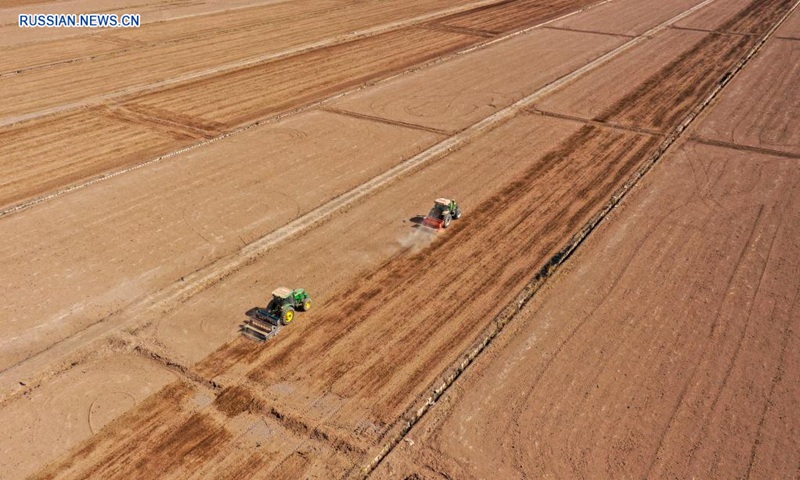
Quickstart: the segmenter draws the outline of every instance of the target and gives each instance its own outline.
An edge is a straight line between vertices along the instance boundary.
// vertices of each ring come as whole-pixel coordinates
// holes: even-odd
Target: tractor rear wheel
[[[447,228],[449,227],[452,220],[452,218],[450,214],[447,214],[443,216],[443,222],[442,224],[443,228]]]
[[[295,310],[291,307],[287,307],[282,311],[281,322],[282,325],[288,325],[293,319],[295,314]]]

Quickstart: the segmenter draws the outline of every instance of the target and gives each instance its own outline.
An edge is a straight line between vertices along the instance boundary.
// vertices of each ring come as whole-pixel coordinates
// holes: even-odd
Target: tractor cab
[[[272,298],[265,310],[269,316],[279,320],[284,325],[290,323],[293,319],[296,310],[305,311],[310,310],[311,306],[311,301],[310,296],[305,290],[301,288],[293,290],[285,287],[276,288],[272,293]]]
[[[434,205],[427,216],[423,221],[423,226],[436,229],[447,228],[453,219],[459,219],[462,214],[461,209],[455,200],[444,198],[438,198],[434,201]]]
[[[293,297],[293,292],[288,288],[284,287],[280,287],[273,290],[271,299],[268,308],[269,309],[276,307],[280,308],[281,307],[287,304],[292,305]]]
[[[311,298],[307,291],[301,288],[293,290],[285,287],[280,287],[272,291],[272,297],[265,308],[256,307],[247,312],[248,319],[240,328],[242,335],[259,342],[264,342],[276,335],[282,327],[289,324],[294,318],[296,311],[307,311],[311,309]]]

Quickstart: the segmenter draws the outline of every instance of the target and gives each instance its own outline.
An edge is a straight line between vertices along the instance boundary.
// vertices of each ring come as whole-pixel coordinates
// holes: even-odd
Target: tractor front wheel
[[[307,299],[303,302],[302,306],[302,310],[304,311],[308,311],[311,309],[312,305],[311,300],[309,299]]]
[[[294,308],[290,307],[287,308],[282,311],[281,324],[284,325],[288,325],[293,320],[295,313],[295,312]]]
[[[446,214],[445,216],[444,214],[442,226],[447,229],[450,225],[452,220],[452,217],[448,214]]]
[[[462,212],[460,208],[457,208],[454,213],[454,214],[453,218],[456,219],[456,220],[461,218],[462,214]]]

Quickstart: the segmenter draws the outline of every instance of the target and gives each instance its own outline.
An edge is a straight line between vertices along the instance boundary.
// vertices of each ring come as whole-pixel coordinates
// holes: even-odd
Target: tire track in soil
[[[622,134],[618,132],[601,131],[595,127],[587,127],[582,130],[581,134],[594,139],[598,142],[602,150],[600,151],[611,151],[611,146],[620,146],[631,151],[636,152],[636,150],[627,149],[634,144],[618,141]],[[622,170],[615,176],[600,175],[600,177],[614,181],[618,181],[627,176],[629,170],[635,162],[630,162],[622,165]],[[493,208],[499,208],[508,214],[508,210],[500,202],[495,201],[487,203],[485,213],[492,217]],[[514,273],[510,279],[506,280],[506,285],[518,281],[530,269],[527,267]],[[582,178],[591,182],[578,194],[585,194],[590,191],[594,190],[597,195],[596,185],[591,184],[597,177],[588,178],[585,174]],[[410,383],[416,385],[421,370],[417,370],[417,375],[412,382],[407,382],[400,386],[401,390],[407,388]],[[576,214],[588,214],[592,207],[591,205],[577,210]],[[515,196],[520,194],[513,193],[514,190],[523,186],[517,182],[510,187],[509,193]],[[551,156],[550,160],[567,158],[562,151]],[[580,223],[580,218],[568,223],[567,228],[573,228]],[[644,141],[646,148],[651,148],[656,141],[652,139]],[[545,244],[545,248],[552,248],[557,242],[557,235],[550,243]],[[371,392],[383,386],[379,383],[374,383],[370,385]],[[516,217],[516,225],[519,226],[523,220],[516,214],[512,212],[511,215]],[[604,197],[601,192],[608,190],[607,186],[601,185],[599,197]],[[521,231],[520,228],[513,229],[515,222],[505,222],[505,225],[510,225],[513,230]],[[550,227],[553,223],[549,223],[545,225],[545,230],[552,230]],[[413,273],[413,268],[411,271],[407,268],[401,268],[401,271]],[[497,303],[494,298],[490,298],[490,303]],[[527,238],[530,242],[535,236],[531,235]],[[640,138],[632,143],[643,142]],[[564,203],[571,206],[571,202],[562,202]],[[501,266],[501,270],[505,269],[505,266]],[[563,213],[563,209],[561,212],[557,212],[557,214]],[[412,267],[416,267],[412,261]],[[365,375],[369,375],[368,371]],[[355,380],[360,382],[360,379]],[[533,214],[532,211],[529,215]]]
[[[753,311],[775,251],[775,244],[784,226],[784,220],[786,213],[790,208],[790,204],[788,200],[779,212],[777,225],[772,233],[766,258],[764,259],[759,280],[750,298],[748,309],[744,324],[741,328],[732,354],[728,362],[721,382],[713,396],[707,419],[710,420],[717,412],[719,402],[728,385],[731,374],[739,359],[741,350],[753,322]],[[702,425],[697,439],[689,450],[688,463],[691,464],[695,459],[695,455],[708,433],[711,421],[706,421]],[[757,219],[754,225],[754,234],[763,213],[763,205],[762,205]],[[745,246],[746,248],[756,244],[752,234]],[[695,369],[687,385],[693,384],[698,369]],[[775,315],[775,307],[773,306],[768,323],[772,323]],[[698,363],[702,363],[708,351],[704,351]],[[786,327],[788,330],[791,317],[788,316]],[[741,265],[743,254],[738,260]],[[648,474],[652,473],[652,464]],[[716,332],[712,329],[711,336]],[[787,339],[784,337],[784,346]]]
[[[570,0],[573,11],[548,20],[541,18],[531,19],[531,23],[538,23],[531,27],[481,42],[477,40],[453,47],[434,56],[425,56],[412,65],[373,75],[362,84],[355,86],[351,82],[337,92],[329,91],[324,94],[308,95],[308,86],[303,89],[301,97],[295,98],[293,104],[286,104],[285,98],[277,99],[283,107],[268,109],[259,116],[239,119],[239,125],[229,124],[223,128],[217,123],[189,115],[183,115],[160,108],[154,122],[163,121],[162,117],[173,121],[184,122],[189,128],[198,124],[210,131],[221,130],[226,132],[193,144],[181,145],[179,149],[161,149],[157,157],[146,160],[128,161],[121,165],[107,166],[103,169],[93,168],[78,181],[65,182],[60,188],[54,188],[25,195],[15,194],[10,203],[0,206],[0,217],[16,213],[41,203],[109,179],[165,160],[191,149],[198,148],[255,127],[264,122],[304,112],[325,102],[360,89],[365,85],[383,82],[417,69],[448,60],[517,35],[550,22],[556,21],[609,1],[598,0],[588,3],[576,0]],[[371,34],[344,39],[331,45],[302,49],[275,56],[251,66],[237,68],[224,74],[218,72],[218,76],[241,76],[242,71],[262,69],[269,64],[319,56],[319,50],[342,49],[348,45],[366,41],[372,37],[398,31],[391,29],[385,32],[381,30]],[[185,85],[175,86],[171,83],[152,88],[138,97],[128,92],[118,98],[110,99],[106,103],[122,103],[127,108],[139,110],[140,105],[128,105],[145,97],[161,94],[181,88],[185,89],[196,83],[209,83],[215,81],[213,77],[202,79],[187,79]],[[46,122],[62,118],[56,115],[42,121]],[[28,122],[23,125],[28,128],[34,128],[35,124]],[[411,26],[405,29],[411,30],[424,28]],[[253,86],[239,86],[247,91]],[[135,151],[127,156],[135,156]],[[564,13],[570,9],[565,7]],[[331,90],[329,82],[327,88]]]
[[[663,133],[657,131],[622,125],[610,122],[603,122],[572,115],[540,110],[534,106],[526,110],[531,113],[548,117],[574,121],[587,124],[608,128],[616,129],[646,135],[664,137]]]
[[[763,430],[764,424],[768,413],[773,403],[772,399],[776,388],[783,378],[786,370],[786,357],[787,349],[790,339],[795,333],[792,328],[791,322],[792,316],[788,314],[786,323],[784,325],[780,353],[778,360],[778,366],[775,374],[770,383],[770,388],[760,416],[757,428],[756,435],[750,454],[745,478],[749,479],[751,476],[758,449],[762,442]],[[795,294],[788,312],[793,312],[800,297],[800,288]]]
[[[732,39],[727,36],[710,35],[701,40],[691,49],[687,51],[671,64],[652,76],[636,89],[595,119],[599,121],[614,121],[642,128],[662,130],[674,124],[694,106],[693,100],[725,81],[730,69],[742,56],[745,51],[758,43],[759,39],[748,36]],[[755,0],[722,26],[718,30],[747,30],[760,38],[793,6],[793,0]],[[687,86],[692,86],[676,96],[673,90]],[[675,99],[674,103],[662,102],[664,97]],[[636,108],[635,105],[650,105],[651,108]]]
[[[535,92],[521,101],[502,110],[454,136],[442,142],[330,202],[244,247],[236,258],[225,257],[184,277],[186,281],[161,290],[137,303],[129,311],[150,304],[150,308],[166,313],[200,292],[221,281],[242,267],[253,262],[266,251],[286,239],[303,233],[354,202],[424,164],[435,160],[462,146],[507,120],[537,99],[600,65],[638,43],[640,39],[635,39]],[[142,164],[136,165],[119,172],[107,174],[76,187],[72,187],[0,213],[0,217],[56,197],[62,194],[147,165],[257,126],[254,124],[197,145],[193,145]],[[123,310],[113,312],[99,322],[77,333],[76,335],[93,335],[86,332],[91,329],[103,332],[113,327],[104,325],[110,319],[122,314]],[[650,34],[661,30],[714,0],[706,1],[652,29]],[[512,37],[530,30],[526,29],[459,52],[456,56]],[[74,338],[70,337],[34,355],[46,354],[61,345],[72,342]],[[237,347],[231,347],[236,351],[231,358],[244,358],[251,355]],[[19,367],[24,361],[5,369],[2,373]],[[581,11],[577,10],[552,21],[563,19]],[[599,5],[610,0],[604,0],[594,5]],[[217,358],[225,358],[221,353]]]
[[[487,31],[462,27],[451,26],[442,24],[430,23],[432,24],[426,24],[420,27],[425,29],[446,32],[471,35],[487,38],[492,38],[497,36],[497,34]]]
[[[712,38],[701,42],[673,63],[654,75],[635,91],[627,96],[598,117],[600,121],[604,119],[638,119],[650,127],[657,126],[663,127],[674,125],[681,114],[694,109],[684,121],[680,123],[652,159],[638,175],[640,177],[648,171],[650,166],[658,160],[663,152],[683,134],[688,126],[708,105],[735,74],[739,72],[778,27],[799,4],[786,0],[778,0],[762,3],[757,0],[725,24],[728,29],[745,26],[762,34],[760,42],[746,37],[730,46],[718,41],[727,37]],[[368,476],[428,410],[425,405],[431,406],[471,362],[462,366],[452,378],[430,396],[413,418],[401,420],[407,424],[396,439],[390,440],[389,446],[364,468],[364,475]],[[719,81],[696,84],[697,69],[704,66],[717,73],[729,69]],[[612,204],[616,204],[626,192],[615,195]],[[476,356],[480,354],[496,333],[487,340]],[[713,54],[721,49],[726,53],[723,57]],[[738,58],[739,62],[733,69],[729,68]],[[661,105],[662,109],[653,109],[652,105]],[[655,457],[648,468],[649,473],[655,461]],[[689,103],[689,99],[695,99],[694,103]],[[706,98],[698,104],[698,99]],[[529,300],[533,292],[525,300]]]
[[[100,113],[112,119],[137,125],[141,125],[171,135],[177,140],[208,140],[220,134],[222,129],[210,126],[208,122],[199,122],[193,118],[184,118],[171,112],[160,112],[155,109],[131,104],[129,105],[115,105],[100,107]]]
[[[454,228],[453,233],[426,251],[408,258],[394,258],[389,264],[387,270],[396,274],[388,285],[398,285],[396,278],[402,276],[419,279],[421,267],[432,280],[444,283],[446,289],[453,275],[441,277],[442,255],[432,255],[459,239],[465,240],[463,244],[477,242],[473,251],[496,250],[490,246],[497,246],[497,235],[486,236],[486,225],[498,226],[496,230],[507,234],[506,238],[500,235],[501,245],[515,253],[519,251],[519,244],[533,248],[539,239],[539,248],[552,250],[564,236],[563,230],[544,243],[534,234],[541,229],[548,233],[560,224],[565,213],[571,215],[569,221],[559,228],[575,229],[608,197],[604,192],[612,191],[615,183],[621,183],[656,145],[657,140],[636,138],[621,142],[622,133],[587,125],[564,147],[547,156],[520,181],[513,183],[499,196],[479,206],[473,215]],[[547,202],[543,202],[533,186],[538,179],[547,178],[546,172],[559,178],[565,175],[565,168],[571,155],[578,155],[588,162],[595,162],[577,175],[576,179],[584,183],[582,188],[576,191],[569,185],[561,185],[562,195],[577,194],[585,203],[576,206],[573,202],[555,202],[556,206],[563,204],[559,210]],[[370,277],[371,282],[364,282],[344,295],[357,294],[369,297],[370,301],[355,305],[347,304],[338,306],[340,313],[370,317],[381,311],[386,312],[388,303],[376,303],[376,294],[381,292],[381,288],[373,285],[380,271]],[[364,382],[377,373],[384,374],[385,369],[371,368],[350,377],[350,384],[366,384],[367,398],[380,391],[403,392],[418,385],[424,373],[422,369],[415,370],[413,381],[387,383],[392,379]],[[489,264],[501,276],[505,276],[503,284],[494,285],[495,290],[505,288],[521,281],[532,269],[530,263],[512,270],[504,257]],[[387,291],[390,300],[395,300],[390,312],[404,311],[398,296]],[[606,153],[607,164],[596,162],[593,156],[598,150]],[[425,324],[428,333],[435,334],[444,324]],[[496,306],[497,295],[484,295],[483,301]],[[291,360],[291,353],[285,347],[282,353],[269,350],[268,355],[275,353]],[[347,339],[346,331],[334,332],[334,340]],[[603,175],[594,169],[616,168],[611,175]],[[319,363],[314,367],[321,372],[330,371],[332,367]],[[336,326],[340,316],[328,315],[328,322]],[[414,287],[427,293],[428,289],[421,280]],[[384,409],[392,410],[396,405],[383,403],[377,410]],[[356,344],[362,348],[375,348],[369,339],[367,344]],[[530,219],[550,218],[542,224]],[[392,365],[393,372],[399,372],[402,365]],[[625,162],[615,163],[610,159],[626,158]],[[416,348],[415,343],[409,342],[405,347]],[[485,311],[484,305],[478,305],[477,311]],[[474,275],[484,275],[483,269]],[[261,374],[256,369],[256,379]],[[623,149],[621,154],[614,147]],[[511,209],[509,205],[514,206],[520,210]],[[472,302],[478,304],[481,297]],[[448,342],[454,337],[447,335]],[[527,256],[523,261],[531,262]],[[472,256],[473,249],[467,249]],[[337,305],[331,306],[336,312]],[[461,338],[470,337],[466,333]],[[258,362],[263,365],[269,362]],[[458,248],[458,244],[450,246]]]
[[[684,383],[669,416],[667,423],[659,434],[659,439],[656,444],[656,447],[651,458],[649,459],[645,477],[647,477],[653,469],[660,456],[661,450],[665,444],[665,440],[672,428],[679,410],[684,403],[689,387],[692,383],[699,369],[700,364],[702,363],[709,351],[704,350],[700,356],[692,369],[691,375]],[[764,207],[762,204],[757,212],[746,242],[742,243],[742,248],[738,256],[735,264],[736,268],[732,269],[731,274],[727,280],[725,292],[729,292],[741,267],[748,248],[752,243],[764,213]],[[722,308],[717,308],[717,314],[712,322],[709,335],[713,336],[722,312]]]
[[[746,33],[728,32],[717,30],[706,29],[689,27],[679,26],[672,26],[671,28],[675,30],[690,31],[696,32],[713,34],[720,35],[745,36],[750,36],[755,37],[758,35]]]
[[[597,35],[601,35],[617,37],[630,38],[634,38],[637,36],[633,35],[605,32],[594,30],[579,29],[573,28],[564,27],[548,26],[547,29],[568,32],[583,33]]]

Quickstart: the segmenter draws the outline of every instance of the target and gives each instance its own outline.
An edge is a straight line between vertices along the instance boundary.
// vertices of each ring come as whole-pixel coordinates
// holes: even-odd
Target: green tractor
[[[311,309],[311,302],[310,295],[302,288],[291,290],[285,287],[276,288],[272,293],[272,298],[267,307],[259,311],[264,315],[280,322],[281,325],[288,325],[293,319],[296,311],[307,311]]]
[[[422,222],[422,226],[437,230],[449,227],[452,221],[461,218],[462,214],[461,208],[455,200],[443,198],[439,198],[434,201],[434,206]]]
[[[303,288],[292,290],[284,286],[273,290],[271,299],[266,308],[255,308],[248,312],[249,319],[242,327],[242,333],[252,339],[263,342],[275,335],[281,327],[291,323],[297,311],[307,311],[311,309],[312,304],[310,296]]]

